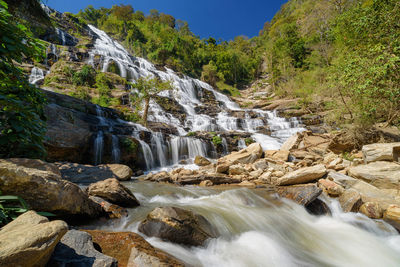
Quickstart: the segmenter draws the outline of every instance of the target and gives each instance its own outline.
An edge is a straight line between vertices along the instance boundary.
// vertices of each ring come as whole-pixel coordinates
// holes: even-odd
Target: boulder
[[[95,230],[84,230],[92,236],[94,242],[98,244],[104,254],[114,258],[118,260],[118,266],[123,267],[131,266],[150,267],[158,266],[165,267],[183,267],[184,264],[172,256],[152,246],[139,235],[131,232],[110,232]]]
[[[276,184],[279,185],[290,185],[306,183],[310,182],[322,177],[326,174],[327,171],[324,165],[320,164],[321,165],[314,165],[316,166],[302,168],[298,170],[291,172],[288,173],[282,177],[281,177],[276,180]]]
[[[383,211],[379,204],[380,203],[372,202],[366,202],[360,207],[359,212],[363,213],[363,214],[372,219],[381,219],[383,216]]]
[[[260,170],[264,171],[264,170],[268,169],[268,161],[265,159],[261,159],[257,160],[257,161],[253,163],[253,169],[256,170]]]
[[[260,159],[263,153],[263,151],[261,145],[257,143],[253,143],[246,148],[237,152],[234,152],[220,159],[218,162],[230,162],[231,164],[235,164],[239,163],[246,164],[254,163],[256,160]]]
[[[362,151],[364,160],[366,164],[371,162],[380,161],[399,161],[400,151],[400,142],[396,143],[379,143],[367,145],[363,146]]]
[[[338,197],[339,196],[344,192],[344,188],[340,185],[339,185],[332,181],[327,179],[320,179],[318,182],[319,187],[330,196],[334,197]]]
[[[225,162],[219,162],[216,166],[216,172],[219,173],[223,174],[228,173],[230,164]]]
[[[340,185],[345,188],[349,188],[357,182],[358,180],[356,179],[341,173],[333,171],[330,171],[327,176],[327,179],[334,182],[339,185]]]
[[[322,215],[331,215],[331,211],[328,205],[323,201],[317,198],[313,201],[305,206],[305,209],[311,214],[319,216]]]
[[[58,171],[55,170],[55,165],[38,160],[28,159],[6,159],[0,160],[0,187],[3,194],[14,195],[22,197],[29,205],[33,209],[37,211],[44,211],[51,212],[59,216],[67,218],[77,216],[81,216],[94,218],[99,216],[102,212],[101,207],[89,199],[86,193],[81,190],[78,186],[61,178]]]
[[[268,150],[264,152],[265,154],[265,158],[270,158],[274,160],[281,161],[285,162],[288,161],[289,153],[289,151],[285,150]]]
[[[212,163],[207,159],[201,156],[196,156],[194,162],[196,165],[201,166],[206,166]]]
[[[20,216],[16,219],[5,226],[0,231],[0,266],[45,266],[50,258],[53,251],[59,241],[68,230],[68,225],[64,222],[59,220],[50,222],[47,218],[40,216],[33,211],[28,211]]]
[[[216,234],[213,230],[211,224],[202,216],[194,213],[190,211],[175,207],[162,207],[154,209],[147,217],[139,226],[139,231],[151,237],[158,237],[164,240],[167,240],[174,243],[182,244],[192,246],[200,246],[204,245],[206,240],[210,238],[215,238]]]
[[[362,204],[362,201],[361,196],[359,192],[353,189],[348,189],[350,190],[347,190],[340,196],[339,201],[343,211],[346,212],[358,212],[359,209]]]
[[[179,175],[175,182],[176,184],[183,185],[195,185],[199,184],[204,181],[211,181],[211,183],[215,185],[226,184],[231,184],[240,183],[241,181],[242,180],[234,177],[231,177],[225,174],[217,173],[198,173],[200,174],[186,175]]]
[[[112,178],[113,179],[109,179],[92,184],[87,188],[87,191],[90,196],[95,196],[103,198],[106,200],[123,207],[135,207],[140,205],[135,197],[129,189],[124,186],[116,179]]]
[[[48,264],[48,266],[59,267],[69,266],[90,267],[117,267],[118,263],[117,260],[109,256],[104,255],[95,249],[93,244],[91,235],[85,232],[76,230],[69,230],[63,237],[57,245],[54,251]]]
[[[108,164],[95,166],[87,165],[83,165],[75,163],[66,163],[56,163],[58,166],[61,173],[62,178],[71,182],[76,183],[94,183],[99,181],[103,181],[110,178],[115,178],[122,181],[130,180],[133,175],[133,172],[131,168],[125,165],[119,164]]]
[[[315,200],[322,192],[322,189],[318,188],[315,184],[308,184],[306,185],[282,186],[277,189],[277,193],[282,197],[290,199],[301,205],[305,206],[309,204]]]
[[[394,196],[372,185],[360,180],[359,179],[356,183],[351,186],[351,188],[356,190],[360,193],[362,201],[365,203],[366,202],[375,202],[380,204],[382,208],[382,209],[386,209],[389,205],[394,204],[399,204],[399,203]]]
[[[361,165],[349,168],[349,174],[356,178],[362,179],[375,186],[382,189],[400,189],[400,164],[395,162],[375,161],[377,162],[372,162],[366,165]]]
[[[238,164],[234,165],[231,165],[229,168],[229,175],[240,175],[247,174],[246,170],[242,164]]]
[[[300,136],[300,134],[296,133],[287,140],[285,142],[281,147],[280,149],[284,151],[289,151],[296,147],[299,142]]]
[[[400,205],[390,205],[386,210],[384,213],[383,218],[385,221],[389,223],[393,226],[399,231],[400,231]]]
[[[117,218],[119,219],[128,216],[128,212],[127,209],[111,203],[99,197],[92,196],[88,197],[93,201],[98,204],[103,208],[104,212],[108,214],[109,218],[113,219]]]

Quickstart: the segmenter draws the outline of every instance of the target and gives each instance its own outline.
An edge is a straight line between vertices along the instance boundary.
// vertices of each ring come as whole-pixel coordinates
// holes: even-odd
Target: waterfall
[[[62,44],[64,47],[66,43],[66,39],[65,32],[59,29],[60,28],[55,28],[57,33],[59,37],[62,42]]]
[[[112,135],[112,158],[114,163],[119,163],[120,161],[121,153],[120,149],[119,140],[118,136],[114,135]]]
[[[152,134],[151,143],[153,150],[155,153],[155,157],[159,158],[158,159],[158,162],[160,167],[164,167],[167,166],[167,160],[165,155],[166,151],[166,147],[167,147],[164,142],[164,138],[162,133],[157,132]]]
[[[244,139],[241,138],[238,142],[238,150],[241,150],[246,148],[247,147]]]
[[[223,155],[225,155],[229,154],[229,150],[228,145],[226,138],[222,137],[221,136],[222,141],[223,153]]]
[[[164,142],[165,137],[146,129],[144,130],[152,133],[151,146],[141,140],[142,148],[148,169],[157,166],[165,166],[169,164],[176,164],[183,159],[193,158],[198,155],[204,156],[213,155],[212,151],[208,151],[209,141],[185,137],[190,132],[205,131],[209,132],[226,131],[247,132],[252,134],[252,138],[261,144],[264,149],[279,149],[282,143],[293,134],[304,130],[297,119],[290,119],[280,118],[275,112],[252,109],[242,109],[227,96],[215,90],[208,84],[184,75],[179,75],[169,68],[160,69],[145,59],[131,56],[123,46],[102,31],[89,24],[92,36],[96,37],[94,47],[89,53],[88,63],[94,66],[94,56],[100,56],[101,67],[102,71],[108,71],[111,62],[117,65],[121,76],[133,82],[141,77],[158,77],[164,81],[171,81],[174,89],[166,92],[161,92],[159,96],[175,100],[183,109],[185,114],[184,119],[179,119],[173,114],[165,110],[154,100],[150,100],[149,121],[167,124],[177,129],[178,136],[170,135],[169,147]],[[204,98],[213,96],[212,103],[213,107],[207,106],[208,101],[203,104]],[[223,140],[224,153],[229,153],[227,141]],[[210,115],[207,110],[217,108],[216,116]],[[240,118],[231,115],[237,112],[244,115]],[[265,134],[265,129],[270,130],[270,135]],[[217,101],[219,103],[216,107],[213,102]],[[243,147],[243,143],[239,144]]]
[[[39,82],[44,80],[45,76],[43,70],[39,68],[35,67],[33,67],[31,71],[31,73],[29,77],[29,83],[36,85]]]
[[[103,131],[99,131],[97,134],[97,135],[94,142],[94,164],[97,165],[101,164],[102,162],[103,151],[104,145],[104,136]]]

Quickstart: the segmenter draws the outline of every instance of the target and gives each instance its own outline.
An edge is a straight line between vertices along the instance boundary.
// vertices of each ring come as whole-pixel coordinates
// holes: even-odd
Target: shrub
[[[80,71],[74,73],[72,80],[73,84],[77,85],[88,86],[92,87],[94,85],[95,81],[96,73],[92,66],[86,65],[84,65]]]
[[[215,146],[222,145],[222,138],[219,136],[213,136],[212,141]]]

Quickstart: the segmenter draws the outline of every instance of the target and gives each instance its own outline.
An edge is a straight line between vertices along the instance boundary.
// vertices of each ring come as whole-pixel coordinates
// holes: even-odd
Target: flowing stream
[[[400,237],[395,229],[381,220],[374,221],[360,214],[342,212],[339,203],[335,200],[326,200],[332,212],[331,216],[316,216],[308,214],[304,208],[290,201],[280,199],[263,189],[227,188],[223,189],[207,188],[191,186],[182,187],[142,182],[129,182],[124,184],[129,187],[141,203],[140,207],[129,210],[129,216],[123,219],[89,226],[95,228],[116,231],[129,231],[138,232],[138,225],[153,208],[161,206],[174,206],[191,210],[206,217],[219,233],[220,237],[209,240],[204,247],[187,247],[163,241],[157,238],[146,238],[152,245],[161,249],[180,259],[190,266],[230,266],[342,266],[400,266]]]

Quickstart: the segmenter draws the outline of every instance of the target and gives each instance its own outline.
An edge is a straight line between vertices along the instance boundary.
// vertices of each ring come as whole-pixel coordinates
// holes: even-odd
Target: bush
[[[72,76],[72,81],[74,85],[88,86],[91,87],[94,85],[95,81],[96,73],[92,66],[86,65],[84,65],[80,71],[74,73],[73,78]]]
[[[212,141],[215,146],[222,145],[222,138],[219,136],[213,136]]]

